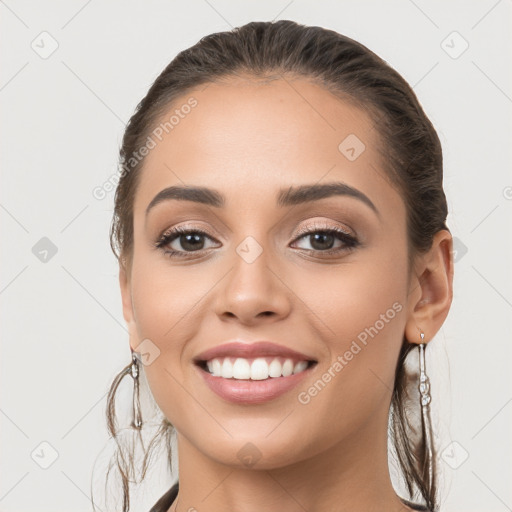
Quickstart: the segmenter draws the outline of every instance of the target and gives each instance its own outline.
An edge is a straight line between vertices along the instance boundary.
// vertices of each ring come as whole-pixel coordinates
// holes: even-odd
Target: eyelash
[[[344,247],[333,249],[324,250],[306,249],[301,249],[309,252],[320,253],[323,255],[330,255],[339,253],[350,250],[359,245],[359,241],[352,235],[337,227],[327,227],[323,225],[316,225],[316,224],[300,230],[297,237],[292,241],[295,242],[310,235],[321,233],[324,234],[331,234],[336,235],[336,238],[344,243]],[[164,247],[171,243],[182,235],[193,234],[207,237],[212,239],[208,233],[198,229],[194,229],[184,226],[178,226],[171,229],[162,234],[155,244],[155,247],[163,250],[164,254],[172,258],[176,257],[181,258],[188,258],[192,254],[201,252],[201,250],[195,251],[185,251],[165,250]]]

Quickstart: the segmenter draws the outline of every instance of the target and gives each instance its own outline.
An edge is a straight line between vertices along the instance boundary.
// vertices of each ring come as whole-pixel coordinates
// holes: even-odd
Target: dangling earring
[[[133,351],[132,356],[132,364],[128,367],[126,372],[131,374],[134,382],[133,394],[132,403],[132,411],[133,409],[131,427],[138,430],[142,429],[142,420],[140,403],[139,382],[139,372],[138,359],[135,353]]]
[[[428,488],[432,490],[433,482],[433,448],[432,429],[429,405],[431,401],[429,380],[426,374],[425,353],[426,344],[424,342],[424,333],[420,332],[421,342],[418,346],[419,348],[419,364],[420,368],[419,383],[420,399],[422,418],[422,429],[428,455]]]

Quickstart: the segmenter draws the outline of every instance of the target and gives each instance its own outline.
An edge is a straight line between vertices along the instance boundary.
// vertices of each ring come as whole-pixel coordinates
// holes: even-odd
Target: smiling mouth
[[[196,364],[204,371],[214,377],[220,377],[225,379],[242,380],[266,380],[287,377],[301,373],[318,363],[313,360],[295,360],[290,358],[275,356],[267,357],[245,358],[237,357],[219,357],[206,361],[197,361]]]

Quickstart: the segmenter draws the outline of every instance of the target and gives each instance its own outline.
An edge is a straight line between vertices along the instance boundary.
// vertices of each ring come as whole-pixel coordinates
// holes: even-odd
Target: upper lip
[[[317,361],[313,357],[278,344],[268,341],[259,341],[250,343],[239,341],[233,341],[209,349],[198,354],[194,359],[195,362],[202,362],[211,360],[215,358],[226,357],[232,357],[251,358],[271,356],[279,356],[299,361]]]

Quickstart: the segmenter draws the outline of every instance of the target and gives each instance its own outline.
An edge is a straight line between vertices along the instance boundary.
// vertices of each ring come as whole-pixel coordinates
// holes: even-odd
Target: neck
[[[331,511],[374,512],[390,511],[399,512],[412,510],[400,501],[394,490],[389,474],[387,454],[387,431],[388,411],[379,414],[380,418],[373,417],[364,425],[335,445],[331,446],[303,460],[278,467],[265,461],[263,457],[251,468],[222,464],[201,452],[184,437],[178,433],[179,468],[179,493],[171,508],[171,512],[184,512],[195,509],[204,512],[212,512],[222,510],[236,510],[240,512],[259,512],[263,510],[286,512],[298,511],[319,512]]]

